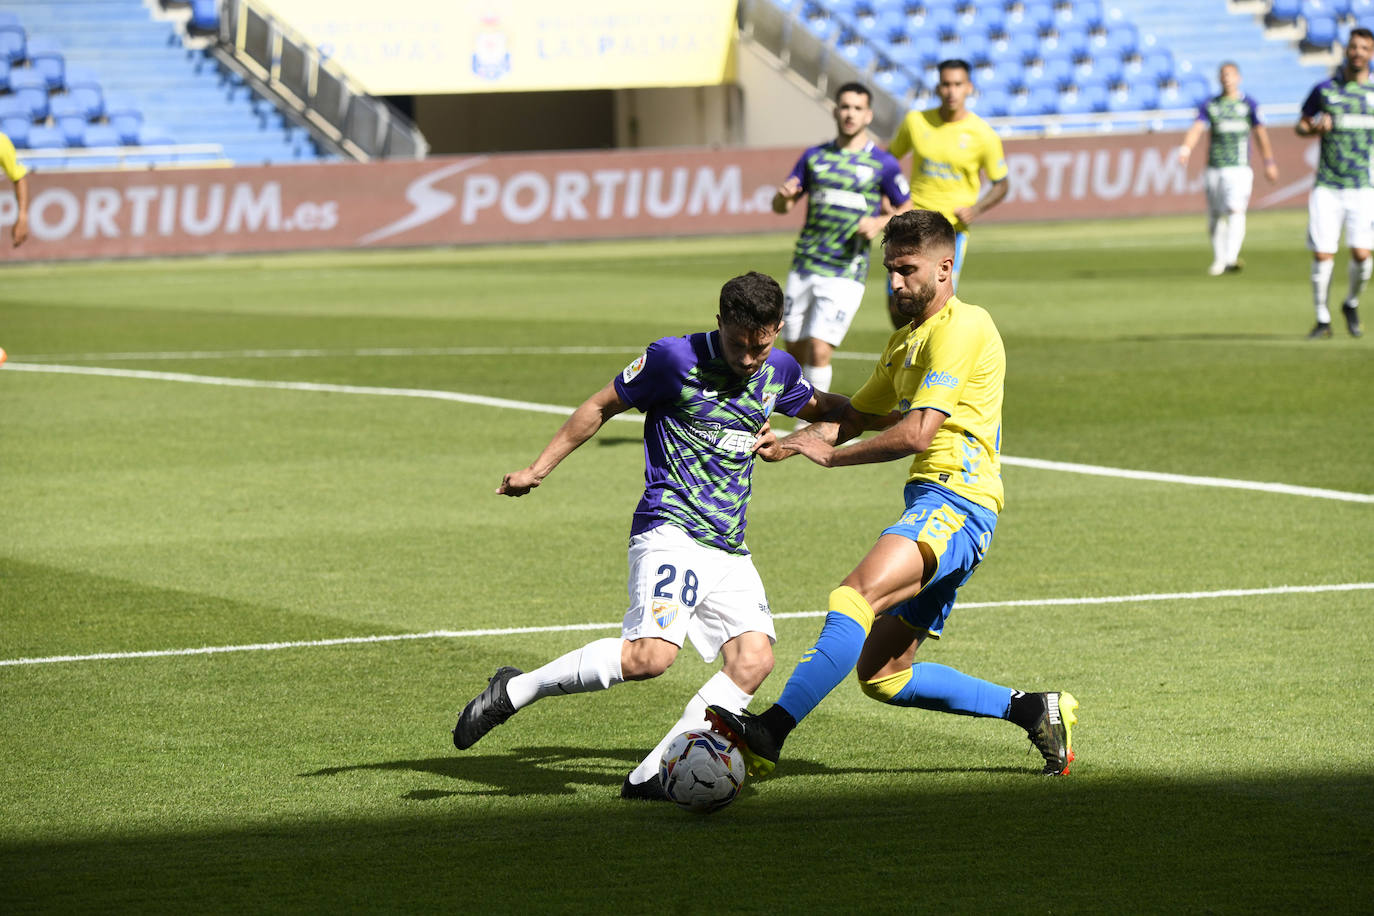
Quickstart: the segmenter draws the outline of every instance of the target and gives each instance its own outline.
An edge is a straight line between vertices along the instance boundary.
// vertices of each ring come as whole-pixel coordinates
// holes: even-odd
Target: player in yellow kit
[[[939,211],[954,225],[956,237],[952,284],[956,292],[967,248],[969,225],[1006,197],[1009,189],[1005,156],[1001,140],[988,123],[965,106],[973,89],[968,62],[952,58],[938,64],[939,80],[936,91],[942,103],[935,109],[908,112],[888,147],[891,155],[900,160],[912,156],[910,184],[912,208]],[[889,294],[889,312],[895,328],[909,321],[897,311],[894,297]],[[987,193],[981,196],[982,184],[980,173],[991,183]]]
[[[911,458],[904,494],[904,511],[829,597],[828,613],[820,635],[793,670],[777,702],[758,716],[710,705],[706,715],[716,729],[737,741],[753,773],[766,774],[776,766],[785,738],[854,669],[863,694],[886,704],[1009,721],[1023,728],[1044,759],[1043,774],[1066,775],[1074,758],[1071,740],[1078,704],[1070,694],[1057,691],[1029,693],[988,682],[940,664],[913,660],[926,638],[939,639],[958,591],[985,557],[1003,504],[1000,457],[1005,350],[989,312],[954,296],[951,284],[955,238],[951,224],[939,212],[917,210],[893,216],[884,234],[884,260],[898,304],[908,323],[893,333],[870,378],[855,395],[839,421],[819,422],[778,442],[762,440],[758,454],[772,461],[798,452],[826,469]],[[882,430],[875,436],[837,448],[865,428]]]
[[[27,239],[29,232],[29,201],[27,181],[27,169],[17,161],[15,148],[7,135],[0,133],[0,169],[14,183],[17,208],[11,232],[13,247],[18,247]]]

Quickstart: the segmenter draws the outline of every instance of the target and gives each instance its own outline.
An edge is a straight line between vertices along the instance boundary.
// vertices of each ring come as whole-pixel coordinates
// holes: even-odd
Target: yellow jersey
[[[939,211],[961,232],[969,228],[954,216],[954,209],[970,206],[977,201],[981,187],[980,170],[993,182],[1004,179],[1008,172],[1001,140],[986,121],[970,111],[958,121],[945,121],[937,109],[907,112],[889,147],[890,154],[900,160],[908,154],[912,155],[911,180],[911,199],[915,208]]]
[[[952,297],[941,310],[914,329],[908,324],[893,333],[870,378],[850,400],[856,411],[883,416],[895,408],[905,415],[916,409],[932,408],[947,415],[928,449],[914,457],[907,481],[932,481],[994,512],[1000,512],[1004,503],[1000,458],[1003,394],[1006,360],[1002,340],[987,310]]]
[[[15,148],[9,138],[4,134],[0,132],[0,168],[12,182],[17,182],[28,174],[28,169],[17,161]]]

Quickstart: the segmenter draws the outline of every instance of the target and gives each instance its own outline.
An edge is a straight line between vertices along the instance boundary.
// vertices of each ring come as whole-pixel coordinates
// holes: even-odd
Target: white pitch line
[[[445,356],[569,355],[631,355],[643,352],[644,347],[598,347],[570,346],[562,347],[456,347],[324,349],[320,348],[171,351],[60,354],[41,354],[26,356],[27,360],[48,362],[65,360],[132,361],[183,361],[237,359],[275,359],[379,357]]]
[[[437,630],[418,633],[374,635],[357,637],[174,649],[99,653],[0,660],[0,667],[26,666],[63,663],[189,656],[380,643],[440,638],[455,639],[593,630],[620,629],[621,622],[613,622],[534,627],[466,630]],[[1019,607],[1053,607],[1134,603],[1174,600],[1200,600],[1225,598],[1374,590],[1374,582],[1358,583],[1221,590],[1217,591],[1162,593],[1119,596],[1036,599],[959,603],[959,610]],[[825,611],[777,613],[774,619],[799,619],[825,616]]]
[[[5,367],[6,371],[66,374],[177,382],[227,387],[268,389],[430,399],[569,416],[574,409],[570,407],[427,389],[392,388],[305,382],[277,381],[103,367],[9,362]],[[1360,503],[1374,503],[1374,495],[1276,483],[1183,475],[1003,456],[1001,461],[1008,465],[1079,474],[1256,491]],[[642,416],[619,413],[613,420],[642,423]]]

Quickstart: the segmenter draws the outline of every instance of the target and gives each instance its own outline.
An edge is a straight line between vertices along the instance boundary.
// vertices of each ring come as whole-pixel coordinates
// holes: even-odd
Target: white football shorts
[[[1374,247],[1374,188],[1340,189],[1318,186],[1313,188],[1309,196],[1308,246],[1311,251],[1334,255],[1339,249],[1341,233],[1344,229],[1346,245],[1351,248],[1368,250]]]
[[[682,647],[688,637],[706,662],[714,661],[724,643],[745,632],[760,631],[776,642],[774,624],[762,582],[749,555],[738,555],[701,545],[676,526],[665,524],[632,537],[629,548],[629,608],[622,623],[622,637],[628,641],[655,636]]]
[[[782,338],[787,344],[809,338],[816,338],[837,347],[841,344],[853,319],[861,304],[865,289],[865,284],[847,278],[804,275],[790,271],[786,281]]]
[[[1247,166],[1230,166],[1206,169],[1204,177],[1207,200],[1210,214],[1214,216],[1220,216],[1235,212],[1241,213],[1247,210],[1253,189],[1253,171]]]

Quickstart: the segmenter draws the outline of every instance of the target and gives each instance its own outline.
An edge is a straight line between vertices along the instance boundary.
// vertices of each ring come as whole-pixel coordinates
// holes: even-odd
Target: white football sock
[[[1223,214],[1219,216],[1212,216],[1210,220],[1210,237],[1214,256],[1213,264],[1226,265],[1231,262],[1227,259],[1227,230],[1229,223],[1227,216]]]
[[[1349,293],[1345,300],[1346,304],[1352,302],[1357,304],[1359,297],[1369,282],[1374,265],[1374,256],[1361,261],[1351,259],[1348,266],[1349,287]]]
[[[1247,213],[1243,212],[1230,213],[1227,223],[1226,238],[1226,265],[1237,264],[1246,232]]]
[[[829,365],[822,367],[808,365],[803,367],[803,374],[813,387],[821,391],[830,391],[833,372],[833,367]]]
[[[512,704],[517,710],[545,696],[579,693],[602,690],[623,682],[621,663],[622,638],[609,637],[588,644],[564,655],[535,670],[514,677],[507,683],[507,691]]]
[[[1324,260],[1314,260],[1311,274],[1314,304],[1317,323],[1330,324],[1330,314],[1327,302],[1330,283],[1334,268],[1334,261],[1330,259]]]
[[[683,732],[693,729],[707,727],[705,712],[707,705],[717,705],[733,711],[744,710],[752,699],[752,694],[747,694],[722,671],[717,673],[702,686],[687,705],[682,716],[668,731],[661,741],[631,773],[628,780],[633,784],[640,784],[658,774],[661,757],[672,739]]]

